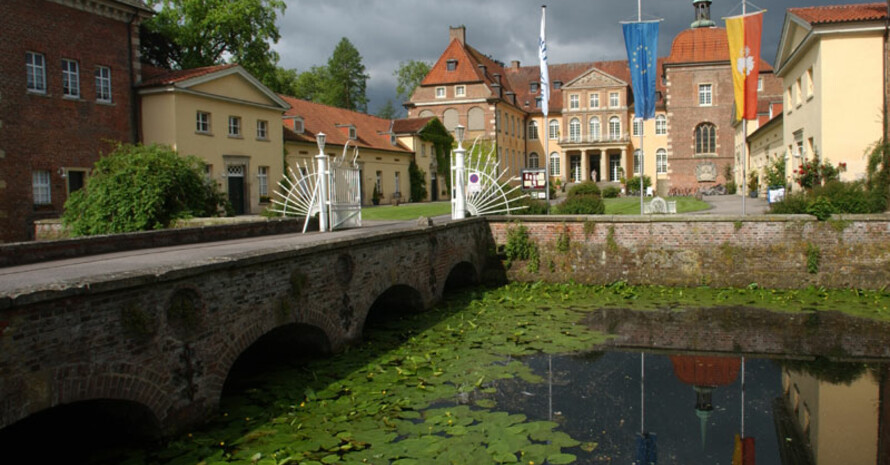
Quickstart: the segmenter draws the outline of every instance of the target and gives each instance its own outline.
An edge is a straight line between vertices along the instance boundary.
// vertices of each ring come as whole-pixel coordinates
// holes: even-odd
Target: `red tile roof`
[[[887,18],[887,3],[881,2],[870,3],[843,5],[834,5],[798,8],[789,8],[788,12],[804,20],[813,25],[848,22],[882,20]]]
[[[182,70],[170,71],[144,80],[142,84],[143,87],[162,85],[167,85],[216,72],[238,66],[237,64],[233,64],[216,65]],[[149,70],[149,74],[158,68],[153,67]]]
[[[486,56],[471,46],[463,44],[458,40],[454,38],[439,59],[421,83],[421,86],[433,86],[446,84],[467,83],[485,83],[495,95],[496,84],[500,85],[505,99],[507,92],[513,91],[507,78],[507,72],[502,64]],[[452,59],[456,62],[454,71],[448,71],[447,66]],[[499,82],[495,75],[500,75],[500,84]],[[485,70],[480,69],[480,65],[484,66]]]
[[[412,134],[416,133],[425,127],[431,120],[436,117],[413,118],[395,120],[391,131],[396,134]]]
[[[674,39],[669,56],[663,60],[665,65],[698,63],[725,62],[730,61],[727,31],[723,28],[709,27],[687,29],[679,33]],[[772,70],[772,65],[760,58],[760,69],[764,71]]]
[[[304,124],[304,132],[299,134],[285,127],[285,140],[301,142],[315,143],[315,136],[320,132],[326,133],[326,144],[342,146],[348,142],[350,146],[387,151],[412,153],[408,148],[398,143],[394,147],[390,141],[390,137],[393,121],[362,113],[306,101],[283,95],[278,95],[292,107],[285,112],[284,116],[299,116],[303,118]],[[348,137],[348,125],[356,126],[356,139],[351,141]]]

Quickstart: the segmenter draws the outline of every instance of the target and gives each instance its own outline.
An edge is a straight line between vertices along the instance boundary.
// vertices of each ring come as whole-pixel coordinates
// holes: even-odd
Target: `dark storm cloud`
[[[282,38],[274,48],[280,53],[282,66],[304,71],[315,65],[324,65],[341,37],[347,37],[360,52],[370,78],[368,82],[369,111],[374,112],[389,99],[395,99],[395,80],[393,73],[400,62],[413,59],[434,62],[448,44],[448,26],[466,25],[468,43],[482,52],[508,64],[513,60],[520,60],[523,65],[536,65],[541,0],[454,0],[447,2],[431,0],[287,0],[287,10],[278,23]],[[637,2],[633,0],[550,0],[547,4],[547,38],[550,63],[562,63],[626,58],[619,22],[637,19]],[[659,56],[667,56],[674,36],[688,27],[694,18],[693,0],[642,0],[643,19],[662,19],[659,47]],[[762,57],[773,64],[786,8],[857,2],[832,0],[761,0],[755,4],[748,1],[748,10],[766,9],[763,33]],[[723,17],[741,14],[741,1],[713,0],[710,16],[722,28]]]

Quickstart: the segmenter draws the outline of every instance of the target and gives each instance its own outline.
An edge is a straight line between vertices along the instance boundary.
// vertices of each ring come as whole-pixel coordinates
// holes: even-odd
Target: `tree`
[[[162,6],[153,17],[143,22],[140,43],[143,57],[156,66],[171,69],[183,69],[220,64],[227,61],[238,63],[272,89],[278,91],[287,88],[291,80],[288,71],[277,67],[279,56],[270,47],[281,38],[276,23],[279,14],[283,14],[286,7],[284,0],[147,0],[148,7]]]
[[[299,74],[295,80],[293,93],[287,94],[300,99],[321,103],[325,103],[324,94],[328,77],[327,68],[323,66],[314,66],[310,70]]]
[[[409,166],[409,176],[411,196],[410,200],[414,202],[421,202],[426,200],[427,194],[425,172],[419,168],[416,162],[412,160]]]
[[[347,38],[343,37],[336,47],[327,63],[325,88],[322,103],[336,107],[365,112],[367,112],[366,82],[369,77],[365,72],[365,67],[362,63],[362,58],[358,51]]]
[[[398,114],[398,110],[395,108],[391,99],[388,99],[385,105],[378,110],[376,116],[386,119],[393,119],[397,118]]]
[[[397,79],[397,88],[396,86],[397,97],[403,102],[409,100],[411,96],[416,88],[430,71],[432,66],[429,62],[410,60],[407,62],[400,62],[399,67],[393,74]]]
[[[230,208],[223,194],[219,192],[216,184],[206,179],[203,173],[204,162],[193,156],[181,156],[168,147],[155,145],[148,146],[119,145],[113,152],[96,162],[89,181],[84,188],[73,193],[66,202],[62,220],[74,235],[87,235],[117,233],[165,228],[177,219],[190,216],[214,216]]]

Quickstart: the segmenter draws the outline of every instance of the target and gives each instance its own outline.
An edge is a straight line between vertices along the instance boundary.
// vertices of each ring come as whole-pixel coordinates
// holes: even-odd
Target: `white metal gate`
[[[361,205],[360,172],[359,168],[355,166],[349,166],[345,163],[339,164],[334,162],[330,170],[330,214],[332,230],[361,226]]]

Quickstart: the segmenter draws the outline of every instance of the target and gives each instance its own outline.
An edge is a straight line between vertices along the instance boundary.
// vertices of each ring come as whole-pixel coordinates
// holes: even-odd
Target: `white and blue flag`
[[[545,118],[547,117],[549,109],[550,89],[550,84],[549,73],[547,65],[547,51],[545,35],[546,4],[542,8],[542,15],[540,32],[539,47],[540,73],[540,83],[542,106],[543,113]]]

